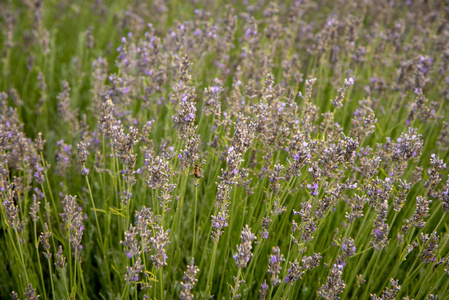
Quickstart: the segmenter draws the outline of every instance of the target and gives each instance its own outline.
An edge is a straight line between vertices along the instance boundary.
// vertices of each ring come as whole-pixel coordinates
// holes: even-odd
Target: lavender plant
[[[0,262],[5,269],[0,275],[0,299],[369,299],[445,299],[449,297],[449,181],[447,165],[449,158],[449,8],[441,1],[265,1],[226,2],[222,1],[135,1],[132,6],[122,1],[98,1],[91,2],[30,0],[0,2]]]

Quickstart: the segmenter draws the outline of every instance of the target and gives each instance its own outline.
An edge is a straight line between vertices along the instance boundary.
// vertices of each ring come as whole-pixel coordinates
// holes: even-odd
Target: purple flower
[[[220,88],[218,86],[214,86],[210,88],[210,89],[212,93],[217,94],[220,92]]]

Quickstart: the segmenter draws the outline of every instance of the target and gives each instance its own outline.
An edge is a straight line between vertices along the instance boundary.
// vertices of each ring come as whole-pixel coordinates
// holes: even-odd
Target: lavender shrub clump
[[[449,87],[449,5],[443,1],[408,0],[404,1],[260,1],[133,1],[51,1],[0,1],[0,264],[5,267],[0,275],[0,299],[445,299],[449,298]]]

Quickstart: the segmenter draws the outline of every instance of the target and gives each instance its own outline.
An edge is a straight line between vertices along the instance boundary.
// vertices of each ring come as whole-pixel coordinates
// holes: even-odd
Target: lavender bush
[[[80,1],[13,0],[0,2],[0,196],[1,200],[0,255],[0,299],[447,299],[449,295],[449,182],[447,164],[449,152],[449,9],[443,1],[256,1]]]

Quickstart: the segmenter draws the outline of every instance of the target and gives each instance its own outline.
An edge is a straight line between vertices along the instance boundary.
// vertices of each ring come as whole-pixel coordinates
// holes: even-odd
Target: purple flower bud
[[[218,86],[214,86],[210,88],[211,92],[217,94],[220,92],[220,88]]]

